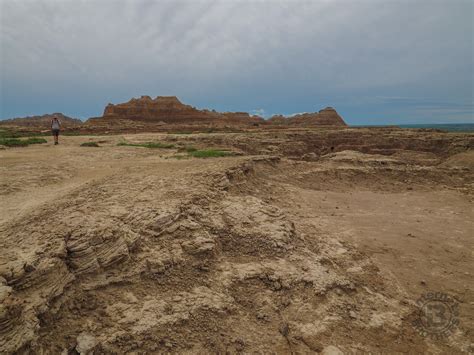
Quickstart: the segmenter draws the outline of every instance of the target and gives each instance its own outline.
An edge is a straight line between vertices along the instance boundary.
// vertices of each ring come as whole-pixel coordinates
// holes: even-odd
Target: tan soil
[[[464,353],[473,352],[474,300],[473,280],[474,268],[473,151],[467,148],[472,142],[472,135],[424,135],[392,133],[392,147],[363,144],[353,140],[343,140],[316,148],[308,132],[265,132],[250,134],[209,134],[187,135],[146,134],[94,137],[62,137],[60,146],[49,144],[0,150],[0,353],[200,353],[248,352],[301,353],[321,352],[366,353]],[[433,339],[419,335],[410,323],[417,317],[416,300],[427,291],[445,292],[460,301],[460,325],[449,338]],[[132,142],[167,141],[179,146],[231,148],[240,156],[206,159],[173,159],[178,150],[116,146],[124,138]],[[101,141],[99,148],[79,147],[85,141]],[[353,131],[346,131],[339,136],[349,137]],[[335,133],[330,131],[316,134],[327,136]]]

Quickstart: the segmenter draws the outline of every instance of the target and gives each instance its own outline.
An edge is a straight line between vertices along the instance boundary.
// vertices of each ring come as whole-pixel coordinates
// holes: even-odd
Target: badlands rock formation
[[[80,125],[84,123],[80,120],[75,118],[69,117],[61,113],[54,113],[50,114],[46,114],[38,116],[31,116],[15,118],[0,121],[0,125],[7,126],[17,126],[34,128],[37,127],[45,127],[49,128],[51,120],[53,116],[57,116],[65,127],[72,127]]]
[[[281,115],[275,115],[270,118],[269,122],[276,124],[298,125],[307,126],[319,125],[332,126],[347,126],[343,119],[337,112],[334,108],[330,107],[326,107],[318,112],[310,113],[304,113],[295,115],[290,117],[286,117]]]
[[[107,120],[114,119],[124,119],[137,121],[160,122],[175,124],[186,123],[227,123],[250,124],[262,122],[264,120],[257,116],[251,116],[245,112],[230,112],[220,113],[213,110],[200,110],[194,107],[181,103],[177,97],[173,96],[158,96],[154,99],[148,96],[143,96],[138,99],[132,98],[129,102],[118,104],[107,104],[102,118]]]
[[[134,129],[141,129],[137,125],[159,124],[164,125],[195,125],[232,126],[268,124],[308,126],[322,125],[329,126],[347,126],[344,121],[334,108],[328,107],[317,112],[300,114],[290,117],[277,115],[266,121],[262,118],[245,112],[218,112],[214,110],[201,110],[189,105],[183,104],[176,96],[159,96],[154,99],[148,96],[143,96],[138,99],[133,98],[126,103],[114,104],[107,104],[102,117],[90,119],[88,123],[95,127],[107,125],[108,129],[112,126],[128,127],[132,125]]]

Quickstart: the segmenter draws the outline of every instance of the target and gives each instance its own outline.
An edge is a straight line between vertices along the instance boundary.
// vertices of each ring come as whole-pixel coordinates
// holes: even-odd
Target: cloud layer
[[[57,1],[0,0],[1,118],[56,111],[83,118],[100,115],[107,102],[120,102],[139,95],[177,95],[185,102],[199,107],[260,112],[267,114],[314,111],[326,106],[335,106],[350,123],[455,122],[473,122],[473,4],[471,0],[433,1],[402,0],[398,1],[339,1],[335,0],[305,1],[161,1],[155,0]]]

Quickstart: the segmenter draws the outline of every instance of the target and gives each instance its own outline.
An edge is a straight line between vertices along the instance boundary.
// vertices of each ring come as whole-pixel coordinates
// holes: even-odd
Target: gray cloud
[[[290,113],[316,110],[327,105],[334,105],[350,120],[392,120],[397,116],[428,120],[437,114],[415,105],[427,100],[453,102],[449,110],[463,110],[462,120],[472,120],[472,110],[464,110],[473,97],[473,35],[472,2],[468,0],[438,1],[336,1],[193,1],[113,0],[105,1],[1,0],[1,117],[55,111],[60,111],[84,117],[98,115],[108,101],[117,102],[142,94],[155,95],[176,94],[189,104],[219,109]],[[380,97],[407,97],[409,101],[373,99]]]

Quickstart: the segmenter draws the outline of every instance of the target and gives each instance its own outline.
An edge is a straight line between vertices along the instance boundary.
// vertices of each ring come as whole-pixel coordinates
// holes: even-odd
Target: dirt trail
[[[273,155],[240,156],[212,159],[171,159],[177,149],[151,149],[115,146],[123,137],[65,137],[60,146],[38,146],[0,151],[2,166],[1,194],[6,202],[0,211],[0,352],[59,353],[188,352],[192,353],[251,352],[303,353],[328,351],[332,345],[344,352],[414,352],[451,353],[471,351],[474,294],[467,285],[472,282],[472,173],[460,167],[436,167],[442,159],[424,154],[407,153],[413,160],[351,152],[332,153],[314,161],[296,161]],[[426,290],[447,292],[460,299],[460,326],[449,339],[434,340],[420,336],[410,324],[416,316],[415,300]],[[127,135],[126,140],[140,141],[167,137],[165,135]],[[90,140],[102,141],[100,149],[80,147],[79,143]],[[221,135],[204,137],[218,146],[224,144]],[[172,138],[177,145],[188,145],[190,137]]]

